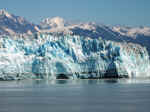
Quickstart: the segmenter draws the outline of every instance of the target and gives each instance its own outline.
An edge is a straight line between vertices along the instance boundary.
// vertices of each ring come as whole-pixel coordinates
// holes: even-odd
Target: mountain
[[[73,25],[67,21],[66,22],[63,18],[59,17],[54,17],[52,18],[47,18],[43,20],[42,21],[39,26],[40,26],[41,30],[40,28],[40,32],[45,32],[43,33],[47,32],[55,34],[70,34],[71,32],[68,27],[69,26]]]
[[[7,12],[7,11],[3,9],[1,10],[0,11],[0,35],[12,35],[21,34],[28,33],[26,34],[31,34],[35,32],[37,32],[37,26],[32,23],[28,22],[27,20],[22,17],[16,16]]]
[[[144,26],[138,27],[126,27],[118,26],[114,26],[113,29],[113,31],[119,32],[122,36],[123,35],[135,38],[139,35],[150,36],[150,27],[142,27]]]
[[[42,21],[39,26],[41,27],[40,32],[44,32],[56,34],[65,34],[78,35],[86,37],[96,38],[100,37],[111,40],[122,41],[130,41],[135,40],[140,36],[150,37],[150,27],[136,27],[118,26],[111,26],[100,24],[98,24],[93,22],[81,23],[72,23],[64,20],[63,18],[59,17],[55,17],[53,18],[47,18]]]
[[[40,24],[41,27],[45,29],[57,28],[61,28],[67,26],[68,24],[67,23],[63,18],[59,17],[54,17],[52,18],[47,18],[43,20]]]

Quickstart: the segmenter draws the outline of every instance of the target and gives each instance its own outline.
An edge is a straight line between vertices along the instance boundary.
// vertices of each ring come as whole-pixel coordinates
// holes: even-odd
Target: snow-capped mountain
[[[105,25],[100,25],[93,22],[81,23],[76,23],[66,22],[63,18],[57,17],[53,17],[55,18],[49,18],[45,19],[41,22],[40,27],[41,27],[40,32],[44,33],[47,32],[45,33],[50,33],[60,35],[70,34],[71,35],[77,35],[87,37],[96,38],[100,37],[104,38],[108,40],[120,40],[120,38],[116,38],[117,35],[119,35],[119,33],[114,32],[112,29]]]
[[[68,25],[67,23],[63,18],[59,17],[55,17],[51,18],[47,18],[43,20],[40,24],[41,27],[45,29],[58,28],[62,28]]]
[[[43,20],[42,21],[39,25],[36,25],[28,21],[22,17],[18,16],[16,16],[7,12],[7,11],[3,9],[1,10],[0,11],[0,35],[5,34],[5,35],[24,34],[31,34],[35,32],[49,33],[56,34],[65,34],[78,35],[87,37],[96,38],[100,37],[111,40],[122,41],[122,40],[131,41],[134,39],[134,41],[140,36],[150,37],[150,27],[132,27],[114,26],[110,26],[99,24],[97,24],[93,22],[81,23],[82,22],[76,23],[64,20],[63,18],[59,17],[47,18]]]
[[[25,34],[23,33],[31,34],[32,34],[32,33],[37,31],[37,29],[36,25],[33,24],[29,22],[22,17],[16,16],[7,12],[7,11],[3,9],[1,10],[0,11],[0,34],[3,35],[3,34],[8,35]]]
[[[141,35],[146,36],[150,36],[150,27],[135,27],[117,26],[110,26],[99,24],[93,23],[95,22],[79,23],[73,23],[65,21],[63,18],[59,17],[56,17],[52,18],[47,18],[43,20],[40,24],[41,29],[39,30],[42,32],[47,32],[59,34],[68,34],[84,36],[89,37],[96,38],[100,36],[103,38],[108,39],[122,40],[126,40],[130,41],[132,37],[132,39],[136,39],[137,36]]]
[[[97,24],[93,22],[81,23],[82,22],[76,23],[64,20],[63,18],[59,17],[47,18],[43,20],[42,21],[39,25],[36,25],[28,21],[22,17],[18,16],[16,16],[7,12],[7,11],[3,9],[1,10],[0,11],[0,35],[5,34],[10,34],[8,35],[16,34],[31,33],[29,34],[36,32],[44,32],[58,34],[68,34],[84,36],[89,37],[96,38],[100,36],[103,38],[115,40],[129,40],[136,39],[136,37],[140,35],[145,36],[150,36],[150,27],[132,27],[114,26],[110,26],[99,24]],[[131,38],[133,39],[130,39]]]

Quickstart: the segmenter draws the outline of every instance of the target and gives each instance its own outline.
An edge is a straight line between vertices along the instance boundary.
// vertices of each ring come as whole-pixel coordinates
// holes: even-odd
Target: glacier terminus
[[[140,45],[136,44],[129,43],[123,42],[117,42],[105,40],[100,37],[98,38],[93,38],[81,36],[73,35],[56,36],[46,33],[39,33],[28,37],[18,38],[6,36],[0,39],[0,80],[9,80],[26,79],[30,78],[35,79],[39,78],[42,79],[89,79],[112,78],[122,78],[126,77],[130,78],[139,77],[149,77],[148,71],[150,70],[150,66],[149,57],[148,53],[145,47],[141,47]]]

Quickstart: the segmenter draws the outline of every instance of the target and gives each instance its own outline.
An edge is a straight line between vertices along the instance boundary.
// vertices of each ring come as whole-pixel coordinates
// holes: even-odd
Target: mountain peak
[[[0,15],[5,16],[9,18],[11,18],[13,16],[4,9],[1,9],[0,11]]]
[[[44,19],[42,22],[42,24],[47,25],[54,28],[55,26],[55,28],[58,27],[56,28],[60,27],[58,28],[66,26],[65,25],[65,20],[63,18],[56,16],[58,17],[48,18]]]
[[[22,17],[13,15],[13,14],[8,13],[5,9],[1,9],[0,12],[0,35],[6,34],[9,35],[21,34],[31,32],[36,32],[36,29],[34,28],[37,26],[29,22]]]

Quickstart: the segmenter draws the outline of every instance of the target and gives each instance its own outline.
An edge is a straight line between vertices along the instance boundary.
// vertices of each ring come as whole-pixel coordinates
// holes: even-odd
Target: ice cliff
[[[65,36],[55,36],[48,34],[38,34],[28,37],[11,37],[5,36],[2,38],[0,38],[0,80],[10,80],[30,78],[38,78],[55,79],[64,78],[68,79],[87,78],[93,79],[94,78],[118,78],[127,77],[131,78],[136,77],[149,77],[148,71],[149,73],[150,67],[149,56],[146,48],[142,47],[138,45],[124,42],[119,43],[102,39],[101,37],[92,39],[88,37],[74,36],[67,35]]]

